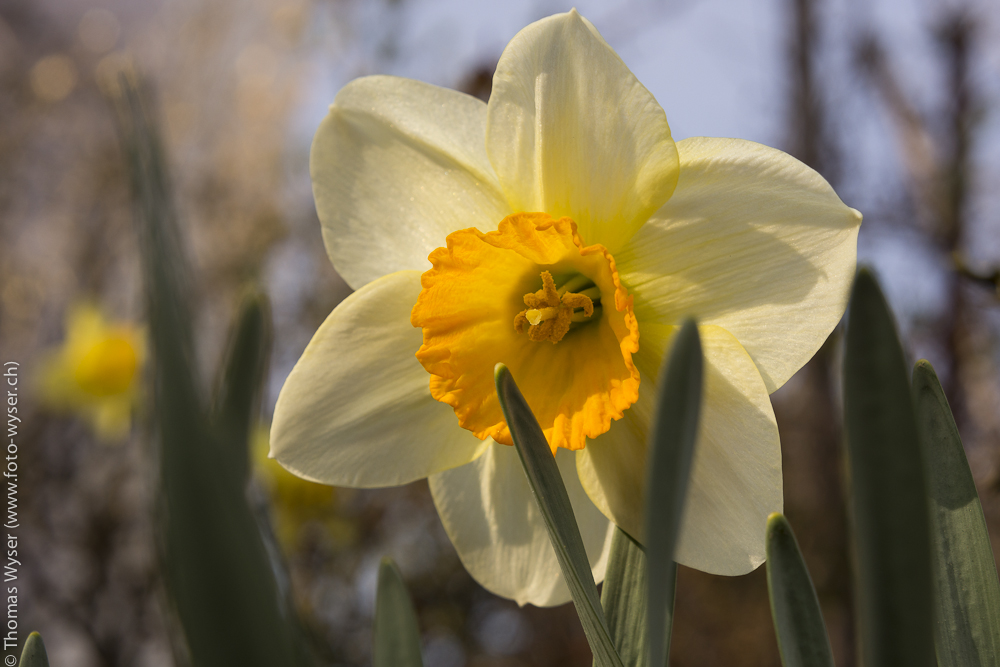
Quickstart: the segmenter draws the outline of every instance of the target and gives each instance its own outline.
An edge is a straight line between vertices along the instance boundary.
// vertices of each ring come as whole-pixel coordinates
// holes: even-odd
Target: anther
[[[550,340],[553,344],[559,342],[572,327],[578,326],[587,321],[600,309],[600,291],[588,277],[577,274],[557,290],[551,272],[545,271],[541,273],[542,290],[524,295],[524,304],[528,307],[515,316],[514,325],[517,332],[522,333],[527,329],[530,341]]]
[[[559,308],[553,307],[546,307],[541,309],[528,309],[525,313],[527,319],[531,325],[537,325],[546,320],[554,319],[558,316]]]

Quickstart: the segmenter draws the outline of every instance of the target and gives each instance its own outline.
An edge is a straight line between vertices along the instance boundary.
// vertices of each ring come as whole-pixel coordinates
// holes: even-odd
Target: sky
[[[303,102],[298,126],[310,136],[336,91],[349,80],[363,74],[385,73],[414,78],[453,88],[473,66],[494,63],[509,40],[529,22],[573,7],[590,20],[664,107],[675,138],[704,135],[735,136],[774,144],[781,125],[773,121],[780,113],[780,78],[774,75],[781,64],[780,2],[719,1],[645,2],[614,1],[569,3],[565,2],[516,0],[504,3],[463,2],[459,0],[408,0],[386,10],[382,3],[367,3],[356,9],[352,19],[357,34],[368,38],[349,45],[328,39],[320,51],[334,57],[318,67],[315,87]],[[322,32],[325,28],[318,22],[313,29]]]

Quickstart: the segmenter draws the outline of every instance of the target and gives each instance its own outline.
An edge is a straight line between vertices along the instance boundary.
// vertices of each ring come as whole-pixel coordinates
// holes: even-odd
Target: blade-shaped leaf
[[[940,667],[972,667],[998,664],[1000,657],[1000,585],[983,511],[958,430],[943,390],[931,365],[921,360],[914,369],[912,383],[918,424],[927,463],[935,555],[936,651]]]
[[[373,667],[422,667],[421,642],[416,614],[410,597],[397,566],[391,558],[383,557],[379,569],[373,637]]]
[[[648,562],[648,604],[647,617],[650,666],[666,665],[669,654],[674,602],[676,567],[673,557],[680,528],[698,428],[702,393],[703,355],[696,323],[688,319],[676,335],[662,370],[656,413],[649,443],[650,449],[646,484],[645,543]]]
[[[832,652],[815,589],[791,527],[785,517],[779,513],[772,513],[767,522],[767,550],[766,571],[771,609],[783,667],[834,667]]]
[[[611,548],[601,598],[610,632],[625,667],[644,667],[648,664],[646,648],[647,644],[646,609],[647,605],[647,570],[645,554],[642,547],[621,529],[616,527]]]
[[[144,277],[154,368],[155,436],[160,488],[157,511],[158,544],[168,591],[184,630],[192,662],[196,667],[235,664],[250,666],[306,664],[307,658],[291,616],[278,593],[272,565],[245,496],[245,465],[236,464],[223,442],[239,436],[223,439],[211,428],[200,390],[187,297],[188,268],[172,203],[161,144],[148,105],[135,80],[123,76],[119,99],[115,99],[119,129],[131,180]],[[260,391],[258,386],[244,388],[252,394]],[[240,447],[247,448],[245,435]]]
[[[932,598],[931,544],[926,480],[904,358],[890,310],[873,276],[863,269],[858,275],[852,293],[845,345],[844,380],[844,406],[851,479],[851,496],[858,569],[857,593],[863,662],[868,667],[896,666],[917,667],[934,665]]]
[[[23,648],[20,660],[21,667],[49,667],[47,655],[41,635],[37,632],[31,632],[28,637]]]
[[[621,667],[622,663],[613,643],[603,612],[584,545],[569,498],[553,455],[542,430],[506,367],[498,363],[495,370],[495,380],[500,403],[518,454],[549,533],[550,538],[595,659],[596,664],[602,667]]]
[[[249,468],[249,451],[247,445],[250,439],[251,428],[257,419],[260,390],[264,378],[270,342],[270,315],[266,296],[262,292],[253,291],[245,296],[240,305],[218,383],[212,418],[214,430],[232,457],[232,465],[236,467],[238,476],[245,481]]]

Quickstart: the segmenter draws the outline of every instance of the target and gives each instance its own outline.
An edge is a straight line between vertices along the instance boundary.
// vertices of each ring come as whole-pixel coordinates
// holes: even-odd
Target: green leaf
[[[258,417],[260,390],[264,378],[270,343],[270,315],[266,295],[258,291],[252,291],[245,295],[239,308],[218,383],[212,419],[214,429],[219,438],[226,441],[224,446],[231,455],[239,477],[246,480],[249,470],[249,444],[251,437],[251,430]]]
[[[597,665],[604,667],[622,667],[622,661],[617,653],[604,616],[589,562],[570,501],[553,455],[542,430],[506,367],[498,363],[495,369],[495,381],[501,406],[518,454],[546,526],[562,572],[565,578]]]
[[[651,432],[649,460],[646,484],[645,543],[648,560],[648,600],[647,621],[649,645],[649,664],[653,666],[666,665],[669,654],[673,614],[676,572],[674,554],[681,523],[697,434],[702,393],[703,357],[700,339],[696,323],[690,319],[685,322],[676,336],[661,373],[661,384],[657,400],[657,410]]]
[[[416,614],[410,597],[398,568],[391,558],[383,557],[379,570],[373,636],[373,667],[422,667],[421,642]]]
[[[24,645],[20,659],[20,663],[21,667],[48,667],[49,663],[43,641],[41,635],[37,632],[31,632],[28,637]]]
[[[863,662],[867,667],[895,666],[916,667],[935,665],[933,641],[931,544],[926,480],[904,358],[890,310],[872,274],[863,269],[858,275],[853,288],[845,345],[844,380],[844,407],[851,480],[851,500],[857,558],[857,598]]]
[[[997,665],[1000,658],[1000,587],[986,522],[960,436],[943,390],[931,365],[926,361],[920,361],[915,366],[912,382],[917,418],[927,466],[935,554],[936,620],[935,635],[938,664],[942,667],[973,667],[983,665]]]
[[[280,598],[272,564],[245,496],[245,464],[234,460],[234,448],[247,449],[245,426],[226,426],[237,430],[222,435],[210,425],[196,368],[190,312],[187,305],[189,271],[172,202],[163,152],[154,120],[138,84],[123,76],[120,97],[114,100],[122,143],[128,163],[144,277],[154,371],[154,435],[160,485],[156,508],[159,551],[168,593],[182,625],[193,665],[201,667],[229,664],[259,666],[308,664],[307,655],[298,637],[293,615]],[[259,390],[259,372],[234,369],[235,376],[257,379],[258,385],[241,389],[255,396]],[[227,411],[246,410],[236,399],[226,399]],[[258,320],[254,315],[242,317],[244,322]]]
[[[610,632],[625,667],[644,667],[648,664],[646,648],[648,642],[646,620],[647,596],[647,568],[645,554],[642,547],[620,528],[616,528],[611,547],[601,598]]]
[[[766,570],[771,609],[783,667],[834,667],[832,652],[815,589],[791,527],[785,517],[780,512],[769,515],[767,526],[767,553]]]

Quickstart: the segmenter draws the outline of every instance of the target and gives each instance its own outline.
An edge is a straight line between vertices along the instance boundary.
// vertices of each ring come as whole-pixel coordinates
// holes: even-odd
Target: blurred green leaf
[[[550,538],[595,659],[595,663],[602,667],[622,667],[622,661],[615,649],[601,605],[589,562],[570,501],[553,455],[542,430],[506,367],[498,363],[495,370],[495,380],[500,403],[518,454],[549,533]]]
[[[43,641],[41,635],[37,632],[31,632],[25,642],[20,659],[20,663],[21,667],[48,667],[49,663]]]
[[[647,605],[647,570],[645,554],[641,546],[620,529],[616,527],[613,539],[602,591],[601,599],[612,638],[625,667],[644,667],[648,664],[646,648],[647,644],[646,609]]]
[[[832,652],[815,589],[791,527],[785,517],[779,513],[772,513],[767,522],[767,555],[766,566],[769,597],[783,667],[834,667]]]
[[[702,393],[703,357],[699,333],[695,321],[688,319],[677,334],[661,371],[661,383],[657,400],[657,410],[651,432],[649,460],[646,484],[645,543],[648,560],[648,600],[647,619],[649,646],[649,665],[654,666],[665,665],[668,659],[671,637],[676,576],[675,549],[680,529],[697,434]]]
[[[942,667],[969,667],[1000,664],[1000,587],[986,522],[960,436],[945,394],[931,365],[925,360],[915,365],[912,382],[918,424],[927,463],[935,555],[936,618],[935,635],[938,664]]]
[[[160,481],[157,512],[159,545],[167,589],[182,624],[193,664],[198,667],[308,664],[287,609],[282,608],[271,563],[245,496],[246,465],[236,462],[224,442],[247,449],[245,426],[221,439],[210,424],[201,394],[193,346],[187,280],[190,275],[170,195],[164,157],[155,124],[136,78],[122,77],[121,96],[115,100],[118,124],[130,176],[145,284],[154,371],[154,429]],[[231,369],[232,377],[257,378],[258,385],[240,389],[253,395],[260,391],[257,367],[261,360],[248,353],[233,363],[247,363],[253,368]],[[259,327],[260,317],[243,312],[233,340],[253,340],[257,335],[244,330]],[[246,423],[250,414],[236,415],[254,402],[227,397],[223,402],[236,422]]]
[[[257,290],[245,295],[239,308],[218,382],[212,418],[214,430],[229,454],[240,478],[246,481],[249,471],[249,444],[252,429],[258,418],[260,388],[264,379],[270,343],[270,314],[266,296]]]
[[[373,667],[422,667],[421,642],[416,614],[410,597],[397,566],[391,558],[383,557],[379,570],[375,617],[373,633]]]
[[[933,643],[931,543],[926,480],[904,357],[890,310],[873,276],[866,269],[858,272],[852,293],[845,345],[844,380],[844,411],[850,465],[852,510],[857,556],[857,596],[863,663],[868,667],[896,666],[917,667],[935,664]]]

